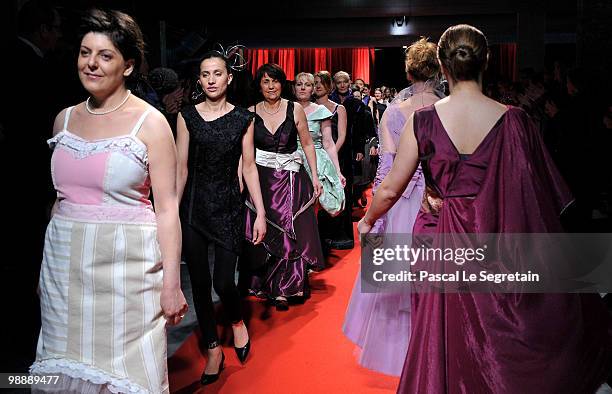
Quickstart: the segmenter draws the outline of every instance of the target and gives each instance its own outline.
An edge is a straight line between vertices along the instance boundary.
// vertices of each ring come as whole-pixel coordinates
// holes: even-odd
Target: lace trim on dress
[[[61,373],[71,377],[88,381],[95,384],[106,385],[109,391],[113,393],[125,393],[150,394],[151,392],[140,385],[131,381],[126,378],[120,378],[113,376],[107,372],[95,367],[72,360],[63,358],[52,358],[38,361],[36,361],[30,368],[30,373],[34,375],[54,374]]]
[[[144,225],[149,224],[153,225],[156,224],[156,215],[151,205],[136,206],[132,207],[111,205],[105,206],[96,205],[76,204],[65,201],[60,201],[57,207],[56,215],[73,220],[80,220],[89,222],[108,223],[120,223]]]
[[[130,135],[121,136],[112,138],[95,141],[87,141],[80,138],[67,131],[62,131],[55,136],[47,141],[51,149],[55,149],[57,145],[63,146],[72,151],[75,158],[82,159],[96,153],[114,151],[120,151],[128,156],[133,158],[137,162],[146,170],[148,165],[148,153],[146,147],[134,137]]]

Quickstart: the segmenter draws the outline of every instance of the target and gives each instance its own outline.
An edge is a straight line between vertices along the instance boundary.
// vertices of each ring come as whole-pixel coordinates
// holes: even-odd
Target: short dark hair
[[[254,82],[257,90],[259,88],[260,84],[265,74],[274,79],[280,82],[283,88],[285,87],[287,80],[286,74],[282,68],[278,64],[272,63],[266,63],[257,69]]]
[[[80,38],[91,32],[105,34],[126,60],[135,60],[135,70],[137,71],[142,63],[144,58],[144,51],[145,45],[143,35],[141,29],[132,17],[122,12],[114,10],[108,10],[92,9],[83,18],[80,28]]]
[[[17,21],[17,25],[19,33],[34,33],[43,25],[50,27],[52,27],[55,21],[57,10],[49,1],[41,0],[30,0],[23,5],[18,12]]]

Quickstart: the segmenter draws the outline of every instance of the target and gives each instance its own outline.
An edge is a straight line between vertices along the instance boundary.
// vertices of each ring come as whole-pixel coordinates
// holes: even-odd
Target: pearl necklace
[[[98,112],[94,111],[90,106],[90,102],[91,96],[88,97],[86,101],[85,105],[87,112],[93,115],[104,115],[113,112],[117,110],[125,104],[129,98],[131,94],[131,90],[127,90],[127,94],[125,98],[116,107],[112,108],[109,110]]]
[[[282,100],[281,100],[276,111],[272,112],[270,112],[266,109],[265,102],[266,101],[262,102],[262,107],[264,111],[265,112],[270,115],[274,115],[279,112],[282,105]]]

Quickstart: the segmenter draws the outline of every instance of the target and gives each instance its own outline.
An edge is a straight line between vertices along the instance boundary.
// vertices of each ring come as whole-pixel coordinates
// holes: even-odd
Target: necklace
[[[282,104],[282,100],[279,104],[278,107],[274,112],[270,112],[266,109],[265,102],[266,101],[262,102],[262,107],[264,111],[265,112],[270,115],[274,115],[279,112]]]
[[[129,98],[131,94],[131,90],[127,90],[127,94],[125,98],[115,107],[109,110],[97,112],[93,110],[90,106],[90,102],[91,96],[88,97],[86,101],[85,105],[87,112],[93,115],[104,115],[113,112],[117,110],[126,103]]]

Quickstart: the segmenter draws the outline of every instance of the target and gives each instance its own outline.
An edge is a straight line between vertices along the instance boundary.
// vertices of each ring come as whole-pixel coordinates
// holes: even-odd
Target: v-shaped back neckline
[[[493,125],[487,132],[481,140],[473,151],[469,153],[460,152],[455,143],[452,139],[446,128],[443,124],[435,105],[432,106],[434,110],[435,116],[441,128],[441,130],[457,155],[462,161],[468,160],[476,154],[478,153],[482,146],[484,146],[488,140],[495,131],[503,121],[510,109],[510,106],[506,106],[506,110],[496,121]],[[466,156],[468,157],[462,160],[462,156]]]

